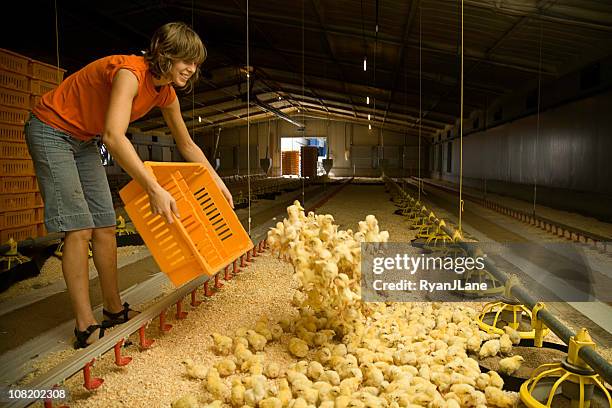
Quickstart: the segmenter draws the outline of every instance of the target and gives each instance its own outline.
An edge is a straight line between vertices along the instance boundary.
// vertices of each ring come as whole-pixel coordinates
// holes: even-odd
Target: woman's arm
[[[130,141],[126,138],[125,134],[128,127],[131,113],[132,102],[138,91],[138,82],[136,76],[128,70],[120,69],[116,74],[113,81],[109,104],[105,120],[105,125],[102,135],[102,141],[106,146],[108,150],[121,167],[134,179],[139,183],[148,194],[153,214],[161,214],[169,224],[173,222],[172,213],[179,217],[178,211],[174,197],[160,186],[153,175],[147,170]]]
[[[201,163],[205,166],[216,181],[226,199],[232,208],[234,208],[232,196],[225,184],[218,175],[200,148],[195,144],[190,136],[181,114],[178,97],[169,105],[161,109],[166,123],[170,129],[175,140],[180,153],[187,161]]]

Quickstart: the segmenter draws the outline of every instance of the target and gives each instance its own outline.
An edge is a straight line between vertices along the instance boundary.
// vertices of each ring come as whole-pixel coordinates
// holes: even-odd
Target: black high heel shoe
[[[115,313],[108,312],[107,310],[103,309],[103,315],[107,318],[102,321],[102,326],[105,328],[110,328],[116,325],[121,324],[126,322],[130,319],[129,314],[130,312],[139,313],[129,307],[129,303],[125,302],[123,305],[123,309],[119,312]]]
[[[99,329],[99,334],[98,339],[100,339],[104,336],[104,332],[105,328],[102,325],[97,324],[93,325],[90,325],[87,329],[83,331],[79,331],[75,327],[74,332],[76,339],[73,345],[75,349],[85,348],[91,344],[86,342],[94,332]]]

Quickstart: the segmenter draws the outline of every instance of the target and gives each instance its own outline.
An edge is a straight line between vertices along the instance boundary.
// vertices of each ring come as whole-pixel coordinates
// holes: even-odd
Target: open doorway
[[[285,177],[311,177],[324,175],[325,171],[323,167],[322,160],[326,157],[328,147],[326,137],[281,137],[281,174]]]

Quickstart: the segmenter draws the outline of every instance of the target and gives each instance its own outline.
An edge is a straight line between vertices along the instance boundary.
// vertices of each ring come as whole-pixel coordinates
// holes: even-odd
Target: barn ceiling
[[[369,114],[374,125],[410,132],[421,130],[425,136],[454,123],[459,111],[460,0],[305,0],[301,1],[251,0],[249,4],[249,63],[252,67],[249,116],[252,121],[265,120],[280,112],[300,120],[301,115],[367,123]],[[194,94],[180,96],[186,124],[195,131],[246,124],[247,111],[246,56],[246,0],[72,1],[57,0],[57,22],[60,65],[72,72],[96,58],[115,53],[138,53],[146,46],[153,31],[166,22],[180,20],[192,24],[205,42],[210,56],[202,67],[203,74]],[[535,82],[540,71],[544,83],[612,53],[612,2],[591,0],[464,0],[464,107],[466,114],[475,109],[484,109],[495,99]],[[3,47],[56,64],[55,7],[54,1],[33,1],[26,4],[11,3],[12,11],[4,12]],[[142,131],[168,132],[159,111],[155,111],[133,125]],[[364,56],[367,60],[367,71],[363,70]]]

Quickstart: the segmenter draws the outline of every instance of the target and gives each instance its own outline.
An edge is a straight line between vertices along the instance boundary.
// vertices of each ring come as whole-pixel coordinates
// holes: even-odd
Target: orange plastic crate
[[[10,51],[4,49],[0,49],[0,68],[25,75],[29,73],[28,68],[29,58]]]
[[[0,123],[0,141],[17,142],[25,142],[24,129],[23,125],[15,125]]]
[[[41,96],[54,89],[58,86],[57,85],[43,81],[35,79],[31,79],[30,82],[30,92],[35,95]]]
[[[24,92],[29,92],[30,90],[29,78],[24,75],[19,74],[3,70],[0,70],[0,87],[11,89]]]
[[[29,65],[29,75],[33,78],[55,84],[59,84],[63,79],[65,71],[64,69],[59,69],[55,66],[37,61],[31,61]]]
[[[29,117],[29,111],[24,109],[12,108],[0,105],[0,122],[7,124],[18,125],[23,126]]]
[[[27,93],[4,88],[0,87],[0,104],[13,107],[19,108],[30,109],[30,95]]]
[[[30,225],[14,228],[0,229],[0,242],[5,243],[12,237],[15,241],[21,241],[25,240],[29,238],[36,238],[39,234],[39,224]]]
[[[38,187],[36,177],[32,176],[25,176],[21,177],[0,177],[0,188],[3,193],[17,193],[34,192],[38,191]]]
[[[0,194],[0,212],[12,211],[31,208],[35,207],[37,203],[36,196],[37,193],[32,192],[28,193],[6,194]]]
[[[25,142],[8,142],[0,141],[0,157],[4,158],[25,159],[31,159],[27,145]]]
[[[32,160],[3,159],[0,159],[0,176],[28,176],[35,175],[34,168]]]
[[[175,199],[181,217],[170,225],[159,215],[151,214],[148,196],[136,181],[132,181],[120,191],[120,195],[125,204],[125,208],[135,226],[160,267],[169,277],[174,284],[178,286],[203,274],[211,276],[238,257],[251,249],[253,245],[238,218],[218,188],[211,175],[203,165],[188,163],[170,163],[144,162],[159,182]]]
[[[0,213],[0,228],[4,229],[18,227],[33,224],[37,222],[36,217],[36,209],[31,208],[23,210]]]

